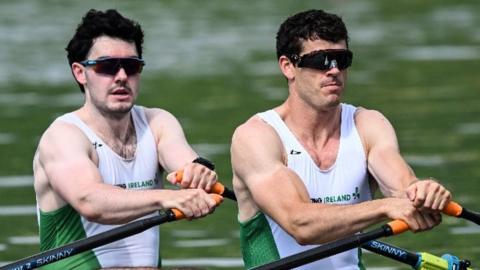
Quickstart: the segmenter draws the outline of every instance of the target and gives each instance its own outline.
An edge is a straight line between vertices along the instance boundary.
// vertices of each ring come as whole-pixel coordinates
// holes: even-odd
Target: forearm
[[[104,224],[121,224],[129,222],[163,208],[162,199],[171,191],[165,190],[126,190],[119,188],[102,188],[79,198],[73,205],[80,214],[91,221]]]
[[[296,214],[292,214],[287,222],[288,226],[287,231],[301,244],[321,244],[347,236],[358,232],[372,225],[387,219],[387,215],[384,207],[385,201],[383,199],[379,200],[369,201],[353,205],[336,205],[314,204],[305,204],[305,211],[301,211]]]
[[[398,160],[398,162],[390,162],[388,166],[377,166],[369,165],[369,170],[377,182],[383,195],[386,197],[405,198],[406,196],[405,192],[408,186],[417,180],[416,176],[409,166],[402,160]],[[382,159],[386,160],[389,158],[384,158]]]

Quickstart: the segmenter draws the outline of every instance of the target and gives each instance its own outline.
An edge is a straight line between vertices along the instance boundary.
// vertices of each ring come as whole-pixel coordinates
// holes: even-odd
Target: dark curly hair
[[[283,55],[287,56],[291,61],[294,55],[299,55],[302,49],[302,42],[309,40],[315,40],[320,39],[336,43],[340,41],[345,40],[348,48],[348,33],[345,25],[341,18],[337,15],[328,13],[322,10],[310,10],[298,13],[290,17],[282,23],[277,33],[276,40],[277,57],[278,59]]]
[[[134,42],[139,58],[142,58],[142,47],[144,35],[140,25],[136,22],[122,16],[118,11],[111,9],[104,11],[98,11],[94,9],[90,9],[82,19],[82,21],[77,27],[75,34],[69,42],[66,48],[68,61],[70,66],[75,62],[79,62],[85,60],[93,44],[93,40],[103,35],[124,40],[128,42]],[[83,85],[79,84],[80,87],[83,93],[84,91]]]

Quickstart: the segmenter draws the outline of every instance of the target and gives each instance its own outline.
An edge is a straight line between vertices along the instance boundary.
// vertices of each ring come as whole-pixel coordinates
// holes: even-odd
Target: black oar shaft
[[[175,220],[176,216],[172,210],[168,210],[156,216],[135,221],[108,231],[69,244],[40,253],[4,266],[0,268],[2,270],[23,270],[32,269],[55,262],[60,260],[83,252],[115,241],[144,231],[154,226],[167,222]]]
[[[221,195],[225,197],[234,201],[238,201],[237,200],[235,193],[231,190],[229,188],[225,187],[223,193]]]
[[[396,220],[381,228],[370,232],[358,234],[354,236],[346,238],[320,246],[319,247],[286,257],[273,262],[252,268],[251,270],[284,270],[307,264],[350,249],[356,247],[361,246],[372,240],[385,236],[389,236],[393,234],[397,234],[408,230],[408,226],[405,222]],[[451,202],[441,211],[451,216],[461,217],[480,225],[480,213],[474,212],[461,207],[458,203]],[[369,246],[365,248],[405,263],[415,268],[420,258],[419,255],[405,251],[405,256],[401,257],[397,256],[393,253],[386,252]],[[392,246],[390,248],[397,248]]]
[[[157,225],[167,222],[183,219],[185,216],[179,209],[174,208],[168,209],[156,216],[142,219],[117,227],[116,228],[78,241],[31,256],[1,267],[0,270],[8,269],[15,270],[20,270],[33,269],[80,253],[115,241],[139,233]],[[218,206],[223,201],[223,197],[216,194],[209,195],[214,199]]]
[[[380,241],[372,240],[362,245],[362,248],[366,249],[370,251],[387,257],[395,260],[409,265],[414,268],[417,264],[419,259],[419,255],[417,254],[400,248]]]
[[[480,213],[477,213],[464,208],[463,207],[461,214],[460,213],[459,217],[466,219],[475,223],[478,225],[480,225]]]
[[[252,268],[251,270],[286,270],[313,262],[348,250],[353,248],[358,247],[367,242],[384,236],[388,236],[392,234],[392,229],[387,225],[385,225],[380,228],[369,232],[357,234],[347,238],[325,244],[307,251],[292,255],[270,263],[264,264],[264,265]]]

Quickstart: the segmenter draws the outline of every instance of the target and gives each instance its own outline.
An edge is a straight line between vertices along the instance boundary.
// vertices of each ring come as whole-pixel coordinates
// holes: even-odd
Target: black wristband
[[[215,164],[210,161],[202,157],[198,157],[191,162],[196,163],[197,163],[202,165],[208,168],[213,171],[214,169],[215,171]]]

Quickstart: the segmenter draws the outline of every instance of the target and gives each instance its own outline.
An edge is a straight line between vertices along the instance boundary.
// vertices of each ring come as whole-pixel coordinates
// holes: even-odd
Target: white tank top
[[[288,157],[288,167],[297,173],[305,185],[309,193],[312,203],[341,204],[353,204],[372,199],[368,180],[366,159],[363,146],[355,125],[354,118],[356,107],[342,103],[340,141],[336,162],[328,170],[320,170],[308,153],[276,112],[271,110],[258,114],[261,118],[275,129],[282,142]],[[296,269],[308,270],[319,269],[361,269],[360,249],[353,249],[303,266]],[[316,245],[301,246],[272,219],[266,215],[278,251],[281,258],[314,248]]]
[[[74,124],[84,132],[95,148],[99,159],[98,167],[104,183],[117,186],[128,189],[152,189],[161,187],[160,172],[161,172],[156,151],[156,143],[147,121],[143,107],[138,106],[134,106],[131,111],[137,138],[137,146],[134,158],[128,159],[122,158],[103,142],[101,138],[78,117],[73,113],[66,114],[58,118],[57,121],[62,121]],[[158,227],[154,227],[143,232],[94,249],[95,255],[103,268],[119,266],[126,267],[144,266],[157,267],[160,263],[159,245],[160,239]],[[118,227],[118,225],[104,225],[88,221],[81,216],[81,221],[87,237]],[[150,217],[159,214],[155,213],[142,217],[143,218]]]

